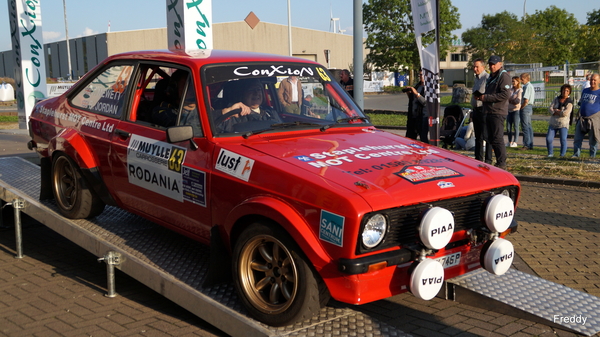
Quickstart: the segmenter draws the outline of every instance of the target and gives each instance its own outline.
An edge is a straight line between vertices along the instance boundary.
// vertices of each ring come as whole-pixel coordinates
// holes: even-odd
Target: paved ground
[[[6,220],[0,228],[0,336],[225,336],[225,334],[132,279],[117,270],[117,290],[119,297],[105,298],[106,269],[104,264],[97,263],[94,256],[34,221],[26,221],[23,234],[25,259],[14,259],[14,232],[10,222],[11,209],[7,207],[4,211]],[[515,264],[518,270],[535,274],[545,279],[600,297],[600,191],[596,189],[524,182],[522,196],[516,215],[520,225],[519,231],[510,237],[520,258]],[[409,294],[403,294],[352,309],[359,310],[415,336],[568,336],[572,334],[517,317],[470,305],[438,299],[421,301]],[[6,130],[0,132],[0,155],[31,155],[30,151],[21,149],[21,140],[28,138],[22,132]]]
[[[68,241],[44,226],[30,220],[24,224],[24,259],[14,259],[14,232],[8,220],[0,230],[0,336],[226,336],[223,333],[134,280],[117,271],[117,298],[104,297],[106,281],[105,265],[96,262],[96,257]],[[600,211],[600,190],[533,183],[523,183],[522,198],[516,215],[520,225],[519,231],[510,237],[523,261],[518,264],[520,269],[534,273],[545,279],[595,295],[600,296]],[[572,334],[530,321],[465,304],[439,299],[420,301],[408,293],[352,309],[360,310],[405,332],[418,336],[568,336]],[[6,208],[4,218],[10,218],[10,209]]]

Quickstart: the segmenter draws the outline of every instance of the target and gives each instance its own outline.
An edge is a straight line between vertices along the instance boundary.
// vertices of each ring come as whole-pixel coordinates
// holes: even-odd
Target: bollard
[[[98,258],[98,262],[104,261],[107,266],[107,289],[108,293],[104,295],[110,298],[117,297],[115,282],[115,272],[114,265],[120,265],[121,261],[121,254],[113,251],[109,251],[103,256],[105,257]]]
[[[12,204],[14,211],[15,233],[16,252],[17,252],[16,258],[20,259],[23,258],[22,238],[21,213],[21,209],[24,208],[24,201],[21,199],[13,199]]]
[[[21,209],[24,208],[24,200],[20,199],[13,199],[12,203],[5,203],[0,209],[0,211],[7,206],[13,206],[14,214],[15,237],[16,251],[17,255],[14,257],[19,259],[23,258],[22,237],[21,216],[20,218],[21,213]],[[0,212],[0,224],[3,225],[2,216]]]

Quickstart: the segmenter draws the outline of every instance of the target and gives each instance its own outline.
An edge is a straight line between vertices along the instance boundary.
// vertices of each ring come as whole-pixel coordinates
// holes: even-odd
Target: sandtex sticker
[[[445,167],[419,165],[417,166],[408,166],[404,168],[401,171],[393,173],[396,175],[407,180],[412,183],[415,184],[451,177],[460,177],[464,175],[449,168]]]
[[[320,225],[319,238],[322,240],[338,246],[343,247],[344,217],[324,210],[321,211]]]
[[[218,170],[240,179],[247,182],[251,174],[254,160],[250,159],[246,157],[230,151],[223,149],[221,149],[216,161],[215,168]]]

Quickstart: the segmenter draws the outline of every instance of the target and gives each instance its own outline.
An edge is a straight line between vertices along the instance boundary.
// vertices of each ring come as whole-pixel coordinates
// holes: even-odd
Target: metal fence
[[[560,87],[548,89],[537,91],[536,92],[535,100],[532,106],[539,108],[549,108],[553,101],[555,97],[557,97],[560,93]],[[581,84],[576,86],[572,86],[573,90],[570,96],[573,101],[577,104],[581,96],[582,88]],[[560,85],[562,86],[562,82]]]
[[[525,72],[529,73],[531,77],[531,81],[535,88],[536,92],[534,107],[544,108],[548,108],[551,104],[553,100],[560,92],[560,87],[566,83],[570,84],[572,88],[571,97],[574,102],[578,102],[586,79],[586,75],[594,73],[600,73],[600,62],[586,62],[588,63],[562,64],[564,65],[543,67],[542,64],[507,64],[506,67],[511,76],[517,76]]]

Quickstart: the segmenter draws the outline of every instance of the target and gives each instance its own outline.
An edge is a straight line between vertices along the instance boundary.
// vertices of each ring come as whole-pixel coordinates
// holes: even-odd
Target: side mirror
[[[183,126],[176,126],[167,128],[167,141],[170,143],[175,143],[193,139],[193,130],[192,126],[188,125]]]
[[[195,150],[198,148],[197,144],[193,140],[194,133],[192,126],[188,125],[182,126],[176,126],[167,128],[167,141],[170,143],[176,143],[184,141],[189,140],[191,144],[191,148]]]

